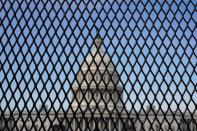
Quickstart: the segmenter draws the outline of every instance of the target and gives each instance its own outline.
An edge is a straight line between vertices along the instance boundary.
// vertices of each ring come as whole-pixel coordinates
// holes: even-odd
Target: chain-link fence
[[[197,131],[197,19],[197,0],[158,0],[86,0],[0,0],[0,131],[34,130],[57,131],[99,131]]]

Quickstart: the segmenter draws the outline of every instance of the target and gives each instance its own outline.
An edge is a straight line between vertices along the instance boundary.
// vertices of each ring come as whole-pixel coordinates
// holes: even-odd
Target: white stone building
[[[61,111],[58,113],[52,112],[48,112],[44,110],[38,113],[35,111],[31,113],[25,112],[19,113],[15,112],[11,118],[9,113],[5,113],[6,121],[1,116],[0,123],[0,131],[4,130],[5,131],[9,129],[5,128],[5,124],[11,130],[20,130],[25,131],[29,130],[33,131],[38,130],[42,131],[47,130],[58,130],[81,131],[149,131],[193,131],[197,131],[197,114],[191,115],[187,112],[184,114],[180,112],[175,112],[171,111],[165,112],[158,110],[154,109],[154,105],[152,108],[148,108],[146,111],[134,112],[127,111],[125,106],[123,103],[123,88],[119,85],[119,81],[120,77],[116,70],[116,69],[107,53],[100,48],[102,41],[101,37],[97,37],[94,42],[94,46],[90,53],[86,57],[84,62],[81,67],[72,88],[74,97],[69,109],[65,112]],[[62,129],[58,129],[59,126]]]
[[[74,100],[71,106],[72,109],[79,115],[79,119],[83,118],[82,123],[80,127],[85,130],[88,126],[87,123],[89,123],[89,130],[95,130],[97,129],[102,130],[105,128],[112,130],[114,124],[117,124],[117,130],[122,130],[122,124],[121,119],[117,119],[121,112],[124,111],[122,99],[123,97],[122,93],[123,91],[122,87],[118,84],[119,80],[119,76],[109,56],[100,48],[102,41],[101,37],[97,37],[94,42],[94,46],[90,53],[86,57],[84,62],[81,67],[76,79],[75,83],[73,84]],[[73,127],[75,131],[77,128],[76,124]],[[110,123],[105,127],[106,122]],[[99,121],[102,116],[103,120]],[[84,118],[83,114],[85,116],[85,120]],[[123,116],[123,114],[120,115]],[[81,114],[81,118],[80,117]]]

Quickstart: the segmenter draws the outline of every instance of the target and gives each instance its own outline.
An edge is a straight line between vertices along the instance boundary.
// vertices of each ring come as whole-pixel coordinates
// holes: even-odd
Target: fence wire
[[[45,131],[197,131],[197,13],[197,0],[167,0],[149,0],[126,0],[122,1],[110,0],[0,0],[0,131],[38,131],[36,130]]]

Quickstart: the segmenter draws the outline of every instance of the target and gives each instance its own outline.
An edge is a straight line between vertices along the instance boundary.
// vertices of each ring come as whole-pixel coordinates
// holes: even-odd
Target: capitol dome
[[[104,52],[104,50],[99,46],[101,46],[101,42],[102,42],[101,38],[96,38],[93,48],[89,54],[87,56],[84,63],[82,64],[81,69],[83,72],[89,70],[89,69],[93,71],[95,69],[96,69],[102,72],[104,70],[108,70],[110,74],[114,72],[116,72],[115,67],[112,62],[108,54]]]
[[[111,60],[109,55],[101,48],[102,40],[100,37],[96,37],[93,44],[94,44],[92,49],[91,50],[91,51],[86,57],[80,68],[80,70],[77,75],[76,79],[72,87],[73,91],[76,96],[75,97],[76,100],[73,101],[72,106],[75,110],[76,109],[80,106],[81,109],[92,108],[98,105],[99,107],[104,109],[106,103],[109,110],[112,110],[116,105],[116,108],[121,107],[122,107],[122,104],[117,104],[115,105],[114,103],[119,101],[119,103],[121,98],[122,100],[122,87],[118,84],[120,78],[112,61]]]

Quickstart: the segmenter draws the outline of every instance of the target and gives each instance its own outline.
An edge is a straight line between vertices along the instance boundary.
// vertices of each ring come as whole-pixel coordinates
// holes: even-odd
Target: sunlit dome
[[[121,102],[122,96],[122,87],[118,84],[120,78],[113,63],[110,58],[110,57],[101,47],[102,41],[101,37],[96,37],[93,44],[93,47],[84,60],[84,61],[77,75],[76,80],[73,85],[72,88],[76,97],[77,100],[73,100],[72,107],[75,111],[79,106],[82,110],[86,110],[88,108],[94,108],[97,106],[101,109],[105,109],[105,103],[107,103],[107,107],[110,111],[111,110],[116,106],[116,108],[120,110],[121,110],[123,106]],[[117,102],[117,104],[116,105],[112,102]],[[96,98],[92,101],[91,98]],[[79,104],[78,101],[82,101]],[[89,104],[87,104],[87,101],[89,101]],[[105,94],[104,96],[102,95]]]
[[[97,76],[101,78],[102,76],[101,84],[105,79],[109,79],[111,86],[112,84],[114,89],[114,85],[118,83],[119,79],[119,76],[113,63],[111,60],[110,56],[101,48],[102,40],[100,37],[96,37],[96,38],[94,41],[93,46],[91,50],[85,59],[82,65],[78,74],[77,75],[77,79],[79,83],[81,82],[83,86],[80,88],[87,88],[87,84],[88,84],[85,80],[85,79],[90,81],[94,80],[90,77],[94,77]],[[73,86],[74,90],[76,88],[77,90],[78,85],[76,82]],[[91,82],[89,83],[95,83],[93,82],[95,81]],[[93,87],[92,85],[91,88]],[[105,83],[107,83],[106,81]]]
[[[81,65],[81,70],[85,71],[91,69],[89,70],[93,70],[99,68],[99,69],[102,73],[102,70],[106,70],[106,68],[109,72],[113,73],[115,69],[115,68],[111,60],[109,55],[101,48],[102,40],[100,37],[97,37],[94,42],[94,43],[93,47],[91,51],[87,56],[85,59],[85,60],[82,66]]]

